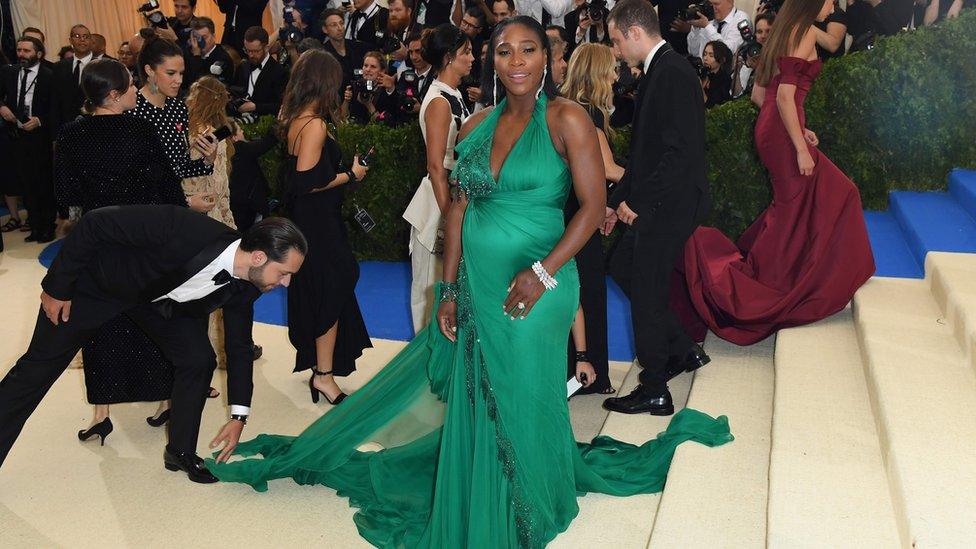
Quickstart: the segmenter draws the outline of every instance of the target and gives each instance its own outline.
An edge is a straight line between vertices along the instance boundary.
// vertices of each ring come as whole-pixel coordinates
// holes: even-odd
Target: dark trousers
[[[670,355],[682,356],[691,350],[693,342],[669,307],[672,272],[676,258],[680,256],[686,242],[696,227],[702,205],[699,200],[700,193],[693,189],[659,206],[640,212],[636,221],[623,235],[615,250],[610,266],[611,275],[631,301],[631,311],[637,358],[642,368],[639,378],[644,390],[657,395],[667,389],[667,362]]]
[[[13,176],[18,179],[20,187],[24,190],[24,200],[31,226],[31,233],[41,235],[54,233],[57,210],[53,185],[52,152],[50,139],[46,132],[39,129],[31,132],[18,132],[18,136],[12,140],[11,145]]]
[[[127,315],[154,340],[174,366],[174,382],[169,429],[169,446],[172,451],[195,453],[201,416],[206,399],[207,388],[216,365],[215,356],[207,335],[208,321],[206,316],[199,318],[176,317],[169,319],[163,317],[150,305],[126,305],[103,300],[81,293],[72,302],[69,321],[55,327],[40,310],[28,350],[0,382],[0,466],[4,460],[29,417],[81,347],[90,340],[101,325],[120,313]],[[119,364],[118,368],[125,368],[127,364]]]

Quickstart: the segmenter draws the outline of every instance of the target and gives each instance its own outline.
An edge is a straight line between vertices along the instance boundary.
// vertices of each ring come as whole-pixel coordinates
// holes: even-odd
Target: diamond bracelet
[[[552,277],[541,263],[541,261],[536,261],[532,266],[533,271],[547,290],[552,290],[558,285],[558,281],[553,277]]]

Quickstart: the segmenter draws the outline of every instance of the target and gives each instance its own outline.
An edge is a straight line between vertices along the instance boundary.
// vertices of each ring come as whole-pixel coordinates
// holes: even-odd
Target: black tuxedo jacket
[[[178,287],[209,264],[241,235],[218,221],[180,206],[156,205],[152,206],[115,206],[94,210],[84,215],[69,235],[42,282],[43,291],[59,300],[73,300],[76,295],[85,294],[108,307],[117,307],[120,312],[139,305],[150,304],[165,318],[176,316],[204,317],[218,308],[223,308],[228,372],[228,398],[230,403],[249,406],[252,391],[253,351],[252,344],[253,303],[261,294],[250,282],[235,279],[202,299],[181,303],[169,300],[153,301]]]
[[[366,44],[369,50],[377,50],[382,46],[386,35],[389,17],[389,9],[382,7],[378,7],[371,17],[366,18],[364,22],[354,36],[354,39]],[[350,16],[348,25],[352,25],[353,18],[357,12],[353,12]]]
[[[184,86],[188,88],[192,83],[204,76],[212,75],[226,85],[228,85],[234,82],[235,67],[233,61],[223,47],[218,43],[214,49],[206,59],[201,56],[187,56],[187,71],[189,78],[184,80]],[[216,65],[220,66],[219,74],[215,73],[212,67]]]
[[[651,59],[648,71],[639,85],[635,105],[630,151],[624,174],[608,204],[615,209],[622,201],[627,201],[630,208],[640,215],[655,215],[659,209],[666,212],[668,202],[680,193],[698,191],[707,198],[708,190],[705,161],[704,104],[700,80],[687,60],[666,44]]]
[[[242,141],[235,143],[235,153],[231,160],[231,170],[229,179],[230,205],[232,210],[247,209],[267,215],[269,211],[268,197],[269,191],[268,183],[259,162],[261,156],[271,150],[279,141],[273,126],[262,138],[251,141]]]
[[[243,36],[247,29],[253,26],[261,26],[264,11],[270,0],[216,0],[219,10],[226,16],[222,38],[222,42],[232,46],[243,54]],[[236,9],[236,24],[234,24],[235,11]]]
[[[260,73],[255,80],[253,93],[250,98],[256,105],[255,115],[269,115],[277,116],[289,76],[287,71],[280,63],[269,57]],[[246,96],[253,66],[249,61],[245,61],[236,72],[236,77],[233,89],[234,94],[238,97]]]
[[[33,131],[40,131],[48,135],[53,135],[51,109],[53,74],[51,70],[41,65],[38,70],[37,77],[33,85],[33,93],[31,109],[31,115],[39,118],[41,122],[41,127]],[[17,112],[18,92],[17,88],[21,77],[21,67],[18,63],[0,68],[0,105],[5,105],[19,117],[22,114]],[[15,125],[4,123],[9,126],[15,127]]]
[[[84,95],[79,83],[73,76],[73,59],[65,59],[56,64],[53,73],[51,96],[51,126],[53,130],[53,135],[57,135],[57,130],[65,124],[76,119],[82,114],[81,110],[84,100]]]

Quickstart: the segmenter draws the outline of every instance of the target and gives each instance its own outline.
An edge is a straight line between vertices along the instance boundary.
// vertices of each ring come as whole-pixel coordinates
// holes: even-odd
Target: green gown
[[[268,480],[289,477],[301,484],[320,484],[334,489],[359,509],[354,518],[361,535],[374,546],[386,548],[541,548],[566,529],[578,512],[577,497],[591,491],[621,496],[662,491],[675,447],[688,439],[714,447],[732,440],[726,417],[713,418],[693,410],[681,410],[659,437],[638,447],[600,435],[588,444],[574,441],[565,389],[566,342],[580,297],[575,262],[569,261],[556,275],[559,287],[545,292],[526,320],[512,320],[501,310],[510,280],[520,271],[547,255],[564,233],[563,208],[572,186],[569,169],[552,145],[546,121],[547,99],[542,95],[528,124],[503,165],[496,183],[488,166],[494,131],[505,100],[456,147],[458,162],[453,175],[470,198],[462,228],[463,259],[459,268],[457,344],[445,339],[434,321],[368,383],[297,436],[262,435],[237,447],[236,454],[262,457],[206,466],[222,481],[242,482],[265,492]],[[357,447],[371,441],[381,444],[383,451],[358,451]]]

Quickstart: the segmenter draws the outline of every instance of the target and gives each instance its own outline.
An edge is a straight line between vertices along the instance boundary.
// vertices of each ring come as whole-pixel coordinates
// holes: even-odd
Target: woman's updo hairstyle
[[[111,91],[116,91],[120,94],[127,92],[131,84],[131,76],[127,68],[119,61],[112,59],[99,59],[89,63],[82,72],[81,79],[81,87],[86,98],[84,102],[84,110],[91,115],[97,108],[103,105],[109,97]]]
[[[440,72],[445,67],[445,57],[453,54],[466,43],[470,42],[469,38],[457,27],[450,23],[442,23],[423,36],[421,54],[424,60],[430,64],[435,74]]]
[[[182,57],[183,53],[179,46],[173,42],[162,38],[153,37],[145,41],[138,58],[138,71],[143,82],[147,81],[148,74],[144,71],[147,65],[154,69],[163,63],[166,58],[175,57]]]

